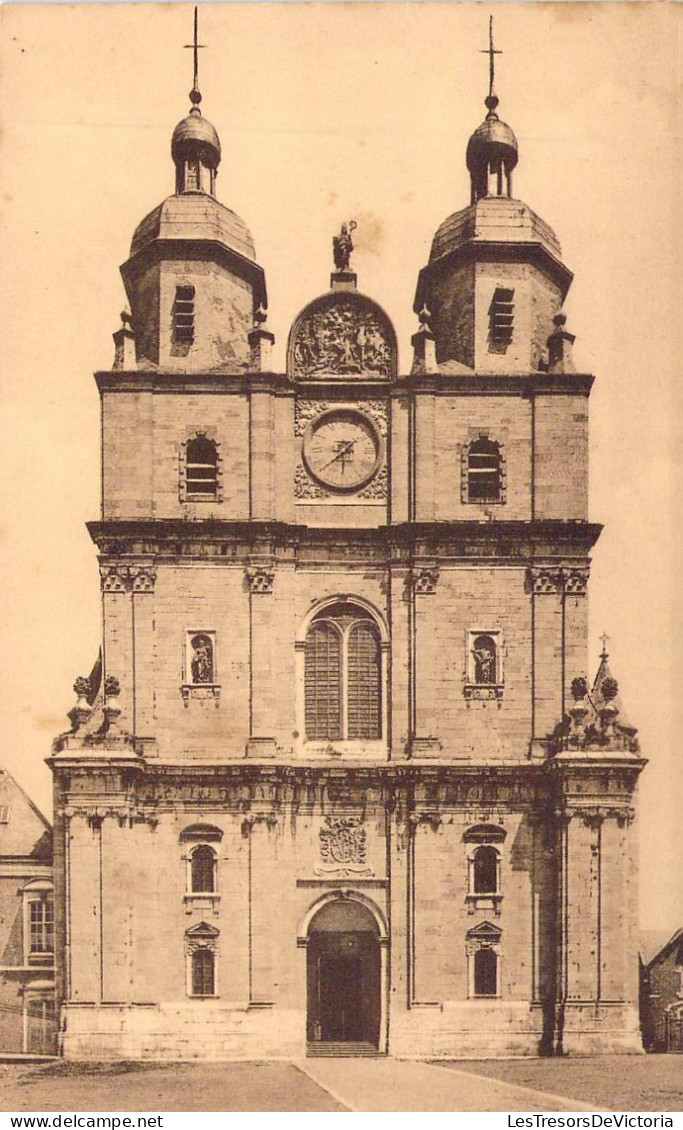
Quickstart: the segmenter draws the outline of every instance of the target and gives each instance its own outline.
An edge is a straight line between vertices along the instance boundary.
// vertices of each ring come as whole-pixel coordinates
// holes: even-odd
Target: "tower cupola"
[[[467,145],[466,160],[471,179],[471,203],[475,204],[479,200],[487,196],[512,197],[512,172],[518,162],[518,146],[516,138],[512,130],[505,122],[501,121],[495,111],[498,101],[496,95],[491,95],[484,101],[489,110],[484,121],[471,136]]]
[[[487,196],[512,197],[512,172],[518,162],[518,144],[512,129],[498,117],[497,110],[499,100],[494,91],[495,68],[495,55],[501,53],[493,46],[493,16],[489,23],[489,47],[486,52],[489,56],[489,92],[485,100],[487,114],[484,121],[471,136],[467,145],[466,160],[471,179],[471,204]]]
[[[227,373],[246,372],[252,363],[252,337],[257,313],[268,308],[264,271],[258,263],[251,233],[241,217],[216,199],[216,178],[222,150],[216,129],[201,114],[198,70],[197,8],[194,10],[194,81],[190,93],[191,109],[173,130],[171,149],[175,170],[175,191],[142,220],[134,232],[129,259],[120,267],[131,311],[131,329],[122,335],[127,339],[134,332],[136,360],[141,367],[156,366],[183,372],[217,370]]]
[[[194,55],[194,81],[189,96],[192,106],[190,113],[177,124],[172,135],[171,151],[176,170],[176,193],[193,192],[204,192],[214,196],[217,171],[221,158],[221,149],[219,137],[213,125],[202,116],[200,105],[202,99],[198,79],[198,50],[200,46],[197,33],[197,8],[194,10],[194,38],[192,46]]]
[[[413,309],[421,318],[424,310],[429,312],[428,338],[424,328],[416,340],[421,350],[429,343],[429,355],[434,351],[437,366],[450,365],[455,372],[465,368],[481,374],[510,374],[549,369],[558,371],[560,352],[564,366],[569,364],[570,335],[553,330],[573,276],[562,261],[560,244],[551,228],[522,201],[513,197],[512,174],[518,163],[518,142],[511,128],[497,116],[498,98],[494,91],[494,57],[501,53],[493,45],[492,16],[489,27],[489,83],[486,118],[467,141],[466,161],[471,181],[471,203],[446,218],[435,233],[427,265],[420,271]],[[553,357],[548,357],[548,340],[553,335]]]

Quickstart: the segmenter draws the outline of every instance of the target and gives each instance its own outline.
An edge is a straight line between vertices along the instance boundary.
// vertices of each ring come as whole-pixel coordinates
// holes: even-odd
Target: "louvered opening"
[[[471,443],[468,454],[467,474],[468,482],[468,501],[496,501],[500,500],[501,485],[500,462],[500,450],[498,444],[487,439],[480,439]]]
[[[202,435],[188,442],[186,452],[186,490],[188,495],[198,495],[215,497],[217,493],[218,467],[216,444]]]
[[[190,344],[194,341],[195,323],[195,287],[190,285],[177,286],[173,310],[173,337],[175,342],[180,343]]]
[[[492,351],[504,351],[512,341],[514,325],[514,289],[496,287],[489,311],[489,344]]]

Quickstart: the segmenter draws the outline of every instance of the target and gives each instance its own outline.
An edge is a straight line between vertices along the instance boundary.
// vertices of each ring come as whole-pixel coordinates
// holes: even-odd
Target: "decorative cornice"
[[[413,394],[440,396],[517,396],[530,399],[538,395],[589,395],[595,378],[589,373],[553,374],[524,372],[500,375],[471,373],[451,374],[443,372],[404,374],[390,384],[364,377],[356,377],[348,381],[319,379],[302,382],[290,379],[286,374],[260,371],[230,372],[182,372],[151,368],[147,369],[96,371],[95,379],[100,392],[114,393],[141,392],[160,393],[221,393],[245,397],[256,391],[292,398],[298,394],[327,396],[339,400],[357,399],[360,388],[368,397],[404,398]]]
[[[278,549],[296,552],[300,546],[309,549],[321,546],[327,550],[335,545],[358,548],[364,555],[371,549],[382,555],[387,565],[397,554],[407,566],[412,552],[428,548],[431,567],[434,557],[473,559],[479,557],[512,559],[520,564],[535,561],[534,569],[556,572],[562,567],[562,557],[585,558],[599,537],[602,525],[580,521],[522,521],[514,520],[401,523],[389,526],[356,528],[317,527],[279,522],[235,522],[211,518],[200,520],[168,519],[121,519],[88,523],[88,530],[104,557],[120,558],[124,554],[179,557],[178,544],[183,547],[182,556],[222,556],[224,564],[234,563],[234,556],[221,554],[221,546],[227,542],[237,546],[247,556],[273,556]],[[102,568],[123,568],[129,564],[124,561],[103,561]],[[569,573],[575,567],[568,561],[564,567]],[[424,564],[418,560],[413,564],[416,569]],[[586,568],[583,560],[576,568]]]
[[[559,285],[564,299],[574,275],[562,261],[537,239],[506,241],[489,240],[480,238],[469,238],[446,254],[431,262],[420,270],[413,308],[416,313],[428,302],[430,294],[430,282],[432,278],[440,278],[449,273],[460,263],[483,262],[489,263],[530,262],[544,271]]]

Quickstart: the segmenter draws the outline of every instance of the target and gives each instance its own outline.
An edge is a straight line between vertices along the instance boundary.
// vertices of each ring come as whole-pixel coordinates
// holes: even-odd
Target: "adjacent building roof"
[[[32,858],[39,862],[50,862],[52,855],[52,827],[34,803],[6,770],[0,770],[0,859]]]

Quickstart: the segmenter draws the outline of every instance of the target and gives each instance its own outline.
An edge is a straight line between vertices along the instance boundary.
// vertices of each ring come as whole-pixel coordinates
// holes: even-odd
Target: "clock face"
[[[352,409],[335,409],[322,414],[310,424],[304,439],[303,450],[304,462],[310,474],[330,489],[339,492],[349,492],[361,489],[372,479],[379,469],[382,458],[382,442],[374,423],[365,416]]]

